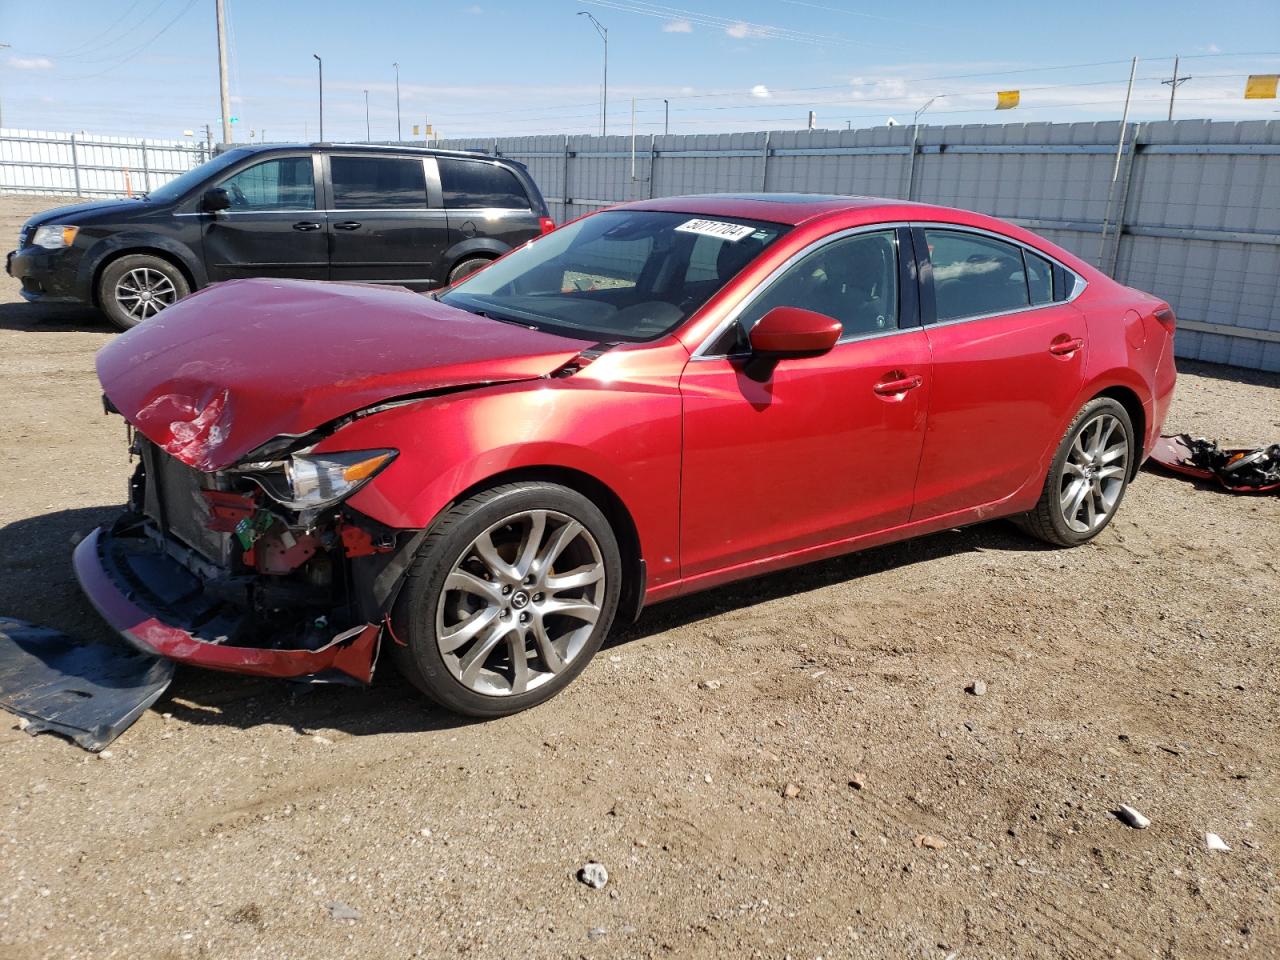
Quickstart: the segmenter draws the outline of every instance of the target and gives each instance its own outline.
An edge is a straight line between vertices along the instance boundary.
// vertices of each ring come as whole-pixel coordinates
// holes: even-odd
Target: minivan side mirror
[[[201,204],[202,210],[206,212],[216,212],[228,209],[231,205],[230,197],[224,188],[211,188],[204,193]]]
[[[784,359],[814,357],[827,353],[835,346],[842,332],[842,325],[838,320],[827,315],[797,307],[779,306],[770,310],[752,328],[749,338],[751,355],[746,371],[753,379],[764,380],[771,374],[778,361]]]

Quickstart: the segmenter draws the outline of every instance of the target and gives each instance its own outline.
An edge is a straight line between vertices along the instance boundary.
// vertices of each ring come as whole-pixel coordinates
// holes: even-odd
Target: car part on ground
[[[1254,448],[1222,448],[1217,441],[1182,434],[1161,437],[1153,449],[1152,460],[1171,471],[1201,479],[1215,479],[1225,488],[1236,493],[1257,493],[1280,492],[1280,443]]]
[[[175,669],[173,660],[145,654],[118,642],[83,643],[59,631],[18,620],[0,617],[0,706],[26,719],[25,730],[32,735],[48,730],[65,736],[92,753],[102,750],[137,720],[168,688]]]
[[[121,257],[109,263],[100,275],[97,292],[97,304],[112,323],[121,330],[126,330],[153,316],[189,294],[190,286],[182,271],[173,264],[156,256],[136,254]]]

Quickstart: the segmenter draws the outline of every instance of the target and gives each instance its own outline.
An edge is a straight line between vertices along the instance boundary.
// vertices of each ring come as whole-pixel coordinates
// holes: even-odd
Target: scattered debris
[[[1280,443],[1249,449],[1223,449],[1214,441],[1183,434],[1163,437],[1153,447],[1151,459],[1172,471],[1202,479],[1215,478],[1225,489],[1240,493],[1260,493],[1280,491]]]
[[[1139,830],[1148,828],[1151,823],[1150,819],[1134,808],[1127,805],[1121,804],[1115,812],[1116,817],[1127,825]]]
[[[864,780],[859,777],[854,777],[848,781],[848,786],[853,789],[859,791],[864,789],[865,784]]]
[[[802,791],[800,786],[792,782],[787,783],[782,792],[785,798],[792,799],[799,797]]]
[[[923,848],[935,850],[942,850],[948,846],[947,841],[942,838],[932,835],[917,834],[914,839],[914,845],[918,848]]]
[[[609,876],[608,872],[603,864],[593,861],[589,861],[581,867],[577,874],[577,879],[582,883],[596,890],[603,889],[608,882]]]
[[[25,717],[18,717],[16,726],[19,731],[25,731],[30,725],[30,720]]]
[[[593,927],[588,932],[588,938],[592,940],[597,940],[607,936],[607,930],[602,927]]]
[[[985,681],[979,679],[973,681],[966,687],[966,691],[974,696],[980,697],[985,695],[987,691],[987,685]]]
[[[349,921],[353,922],[361,920],[361,912],[357,909],[350,906],[340,901],[334,901],[325,905],[329,911],[331,918],[336,921]]]
[[[111,759],[114,755],[112,751],[108,749],[104,749],[97,754],[98,758],[105,760]]]
[[[1208,850],[1223,852],[1229,852],[1231,848],[1217,833],[1207,832],[1205,835],[1206,846]]]
[[[699,683],[699,687],[704,690],[713,691],[720,689],[722,686],[722,681],[715,679],[705,679]]]

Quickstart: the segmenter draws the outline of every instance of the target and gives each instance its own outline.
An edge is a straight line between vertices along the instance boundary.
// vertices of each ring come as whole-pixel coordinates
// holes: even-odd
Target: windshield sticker
[[[730,242],[738,242],[756,232],[757,228],[753,226],[748,226],[727,222],[703,219],[691,219],[676,227],[676,231],[689,232],[714,237]]]

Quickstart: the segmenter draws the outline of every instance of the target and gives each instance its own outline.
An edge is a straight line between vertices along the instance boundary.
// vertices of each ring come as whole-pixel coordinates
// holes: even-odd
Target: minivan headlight
[[[60,249],[71,246],[78,233],[79,227],[70,225],[43,225],[36,228],[32,241],[33,245],[48,249]]]
[[[257,463],[244,465],[240,469],[250,475],[272,499],[295,511],[315,510],[338,503],[350,496],[390,463],[398,452],[394,450],[368,450],[321,454],[296,454],[281,462],[269,465]]]

